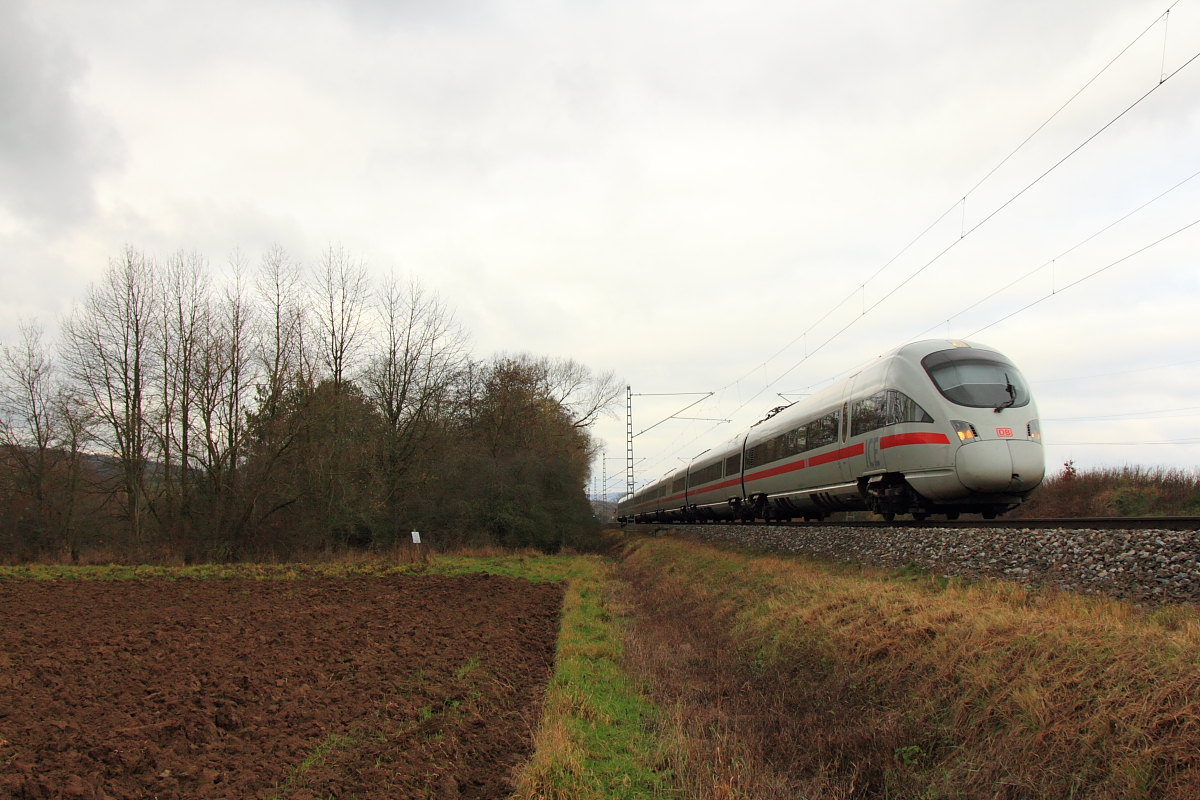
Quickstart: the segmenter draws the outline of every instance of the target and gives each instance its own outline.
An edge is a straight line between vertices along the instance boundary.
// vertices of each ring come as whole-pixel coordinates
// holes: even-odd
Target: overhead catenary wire
[[[1035,185],[1111,125],[1131,110],[1172,76],[1192,62],[1199,53],[1169,75],[1160,70],[1160,80],[1144,95],[1019,192],[970,229],[965,229],[965,212],[967,199],[1044,129],[1162,20],[1181,0],[1174,0],[1163,14],[1157,15],[1151,23],[1136,36],[1035,129],[970,188],[904,247],[796,337],[779,350],[735,380],[717,390],[721,392],[741,382],[795,345],[840,308],[853,299],[854,295],[862,290],[865,304],[865,287],[922,239],[951,213],[961,207],[963,216],[960,225],[960,237],[955,243],[964,239],[1030,188]],[[909,280],[944,255],[944,250],[912,276]],[[1165,39],[1163,64],[1165,70]],[[862,316],[871,309],[864,308]],[[739,405],[740,410],[749,400]],[[806,349],[805,360],[810,355]]]
[[[913,341],[922,337],[966,313],[1028,278],[1048,266],[1053,267],[1057,260],[1062,258],[1155,203],[1199,176],[1199,170],[1151,199],[1067,249],[1063,251],[1050,260],[1029,271],[947,318],[944,322],[941,321],[906,341]],[[1059,290],[1052,280],[1051,295],[1056,294]]]
[[[1121,421],[1128,419],[1170,419],[1179,417],[1157,417],[1144,415],[1165,414],[1172,414],[1179,411],[1188,411],[1200,409],[1200,406],[1187,406],[1177,408],[1148,411],[1130,412],[1113,414],[1063,418],[1042,418],[1042,421],[1067,422],[1078,421],[1100,421],[1104,420]],[[1179,415],[1180,417],[1197,415],[1192,414],[1188,415]]]
[[[1193,444],[1200,443],[1200,437],[1194,438],[1167,440],[1144,441],[1126,442],[1119,441],[1111,442],[1044,442],[1044,446],[1142,446],[1157,445],[1180,444]]]
[[[1132,374],[1155,370],[1166,369],[1200,363],[1200,359],[1192,359],[1190,360],[1168,364],[1142,368],[1082,376],[1036,380],[1028,381],[1032,384],[1040,384],[1078,381]]]
[[[730,416],[740,411],[773,386],[838,338],[865,316],[883,303],[939,260],[965,238],[977,230],[1047,177],[1063,164],[1143,102],[1159,88],[1199,58],[1199,51],[1169,73],[1165,73],[1165,54],[1159,81],[1070,151],[971,227],[960,226],[960,236],[880,298],[868,306],[865,301],[865,287],[914,245],[956,208],[963,204],[964,218],[966,198],[980,186],[1018,152],[1156,25],[1159,20],[1164,19],[1165,14],[1157,16],[1154,22],[1142,31],[1047,119],[982,178],[960,199],[945,211],[929,226],[892,258],[856,287],[799,335],[769,358],[754,367],[739,378],[720,388],[718,392],[723,396],[725,391],[736,386],[785,352],[802,339],[805,343],[805,356],[771,380],[766,380],[765,385],[740,402]],[[864,308],[859,315],[852,319],[813,349],[808,350],[807,335],[831,315],[862,291]],[[1192,223],[1064,287],[1069,288],[1189,228],[1196,223]],[[664,458],[668,458],[714,430],[714,425],[653,462],[658,463]],[[1168,7],[1167,11],[1179,4],[1177,0]],[[1002,319],[991,324],[998,324]]]
[[[973,336],[984,330],[997,324],[1038,304],[1051,297],[1057,297],[1067,290],[1141,253],[1195,226],[1200,223],[1200,218],[1190,223],[1120,258],[1084,276],[1061,288],[1057,292],[1043,297],[989,324],[969,335]],[[668,458],[674,455],[690,444],[698,440],[712,431],[717,426],[712,426],[678,448],[672,451],[662,458],[664,458]],[[835,337],[831,337],[813,352],[815,352],[826,345],[835,338],[837,333]],[[834,380],[841,375],[818,382],[823,383]],[[748,400],[734,411],[739,410],[747,404],[750,400]],[[653,465],[661,462],[661,458],[650,463]],[[848,328],[849,324],[840,330],[844,330]],[[870,359],[862,363],[869,363],[869,361],[875,359]],[[1141,370],[1134,370],[1129,372],[1143,371]],[[846,374],[848,370],[840,374]],[[1185,363],[1196,363],[1194,362],[1182,362]],[[762,390],[754,395],[760,394]],[[851,324],[857,320],[852,320]],[[804,388],[813,388],[810,386]]]
[[[1178,235],[1200,224],[1200,217],[1190,223],[1088,274],[1083,276],[1059,289],[1055,293],[1046,295],[984,326],[969,334],[968,338],[1005,321],[1053,297],[1058,297],[1069,289],[1138,255],[1153,247]]]
[[[1148,97],[1169,80],[1200,57],[1200,50],[1182,65],[1164,78],[1094,133],[972,227],[965,232],[964,238],[980,228],[1004,209],[1047,176]],[[961,242],[963,237],[955,240],[867,308],[863,313],[852,319],[804,357],[750,397],[735,409],[735,413],[743,408],[765,391],[836,339],[862,319],[868,313],[886,301]],[[1149,247],[1159,242],[1153,242]]]

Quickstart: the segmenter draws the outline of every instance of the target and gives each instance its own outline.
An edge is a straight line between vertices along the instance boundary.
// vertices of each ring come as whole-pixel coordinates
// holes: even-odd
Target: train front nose
[[[999,439],[973,442],[959,447],[956,456],[956,469],[960,482],[969,489],[987,493],[1025,491],[1035,488],[1044,478],[1044,457],[1040,443],[1033,441]]]

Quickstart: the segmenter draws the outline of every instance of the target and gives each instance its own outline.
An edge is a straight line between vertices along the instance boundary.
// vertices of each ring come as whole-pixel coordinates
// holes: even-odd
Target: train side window
[[[806,427],[806,450],[816,449],[838,441],[840,425],[840,413],[835,411],[810,422]]]
[[[714,481],[721,478],[722,462],[718,461],[703,468],[694,471],[689,479],[689,486],[694,487]]]
[[[854,402],[851,413],[851,435],[855,436],[890,425],[910,422],[927,423],[934,422],[933,418],[918,404],[902,392],[890,388]]]
[[[887,391],[887,424],[896,424],[908,422],[933,423],[933,418],[918,404],[900,391],[892,389]]]
[[[855,436],[880,428],[887,424],[887,391],[882,391],[854,402],[851,413],[851,433]]]
[[[681,477],[674,480],[672,486],[672,494],[679,493],[685,489],[687,482],[687,477]]]
[[[737,453],[729,457],[725,461],[725,476],[729,476],[741,472],[741,454]]]

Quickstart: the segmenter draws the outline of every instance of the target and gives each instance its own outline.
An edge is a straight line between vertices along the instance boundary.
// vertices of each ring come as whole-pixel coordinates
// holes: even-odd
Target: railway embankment
[[[1005,798],[1156,798],[1184,800],[1200,797],[1200,699],[1196,692],[1200,645],[1200,616],[1192,609],[1171,605],[1141,613],[1122,602],[1070,593],[1044,593],[1004,581],[948,582],[934,576],[714,547],[673,537],[630,539],[618,573],[632,589],[624,595],[636,609],[625,653],[661,710],[655,726],[663,733],[664,760],[686,796],[774,797]]]
[[[886,568],[914,565],[943,576],[972,579],[995,578],[1030,585],[1131,600],[1139,604],[1200,603],[1200,532],[1165,530],[1063,530],[1024,528],[914,528],[897,526],[888,528],[767,525],[697,525],[672,528],[685,538],[772,552],[789,553]]]

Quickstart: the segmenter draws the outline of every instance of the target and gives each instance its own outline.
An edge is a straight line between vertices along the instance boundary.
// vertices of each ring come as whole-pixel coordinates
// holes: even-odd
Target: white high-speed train
[[[928,340],[899,347],[852,376],[800,402],[779,409],[717,449],[697,456],[687,467],[647,485],[617,505],[621,522],[689,522],[713,520],[821,519],[834,510],[870,510],[891,521],[898,514],[911,514],[916,520],[940,513],[953,520],[961,513],[980,513],[988,520],[1020,504],[1044,479],[1045,463],[1037,411],[1025,380],[1007,357],[978,343],[952,340]]]

